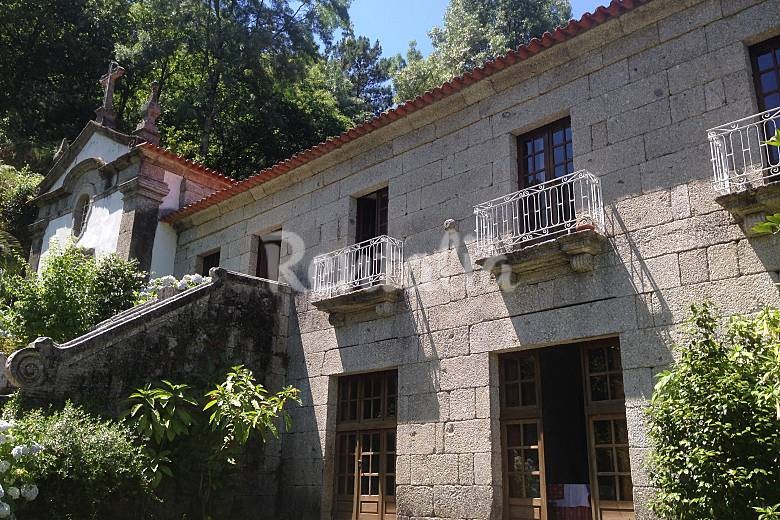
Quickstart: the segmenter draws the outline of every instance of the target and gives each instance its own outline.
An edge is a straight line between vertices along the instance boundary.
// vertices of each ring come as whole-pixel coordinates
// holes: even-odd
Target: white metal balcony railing
[[[403,242],[390,236],[382,235],[314,258],[314,281],[312,294],[313,300],[321,300],[373,286],[385,284],[401,287],[403,283],[404,270],[403,253]]]
[[[710,144],[712,165],[714,174],[713,185],[716,191],[725,194],[741,191],[752,185],[763,184],[780,180],[780,149],[766,144],[766,141],[772,138],[780,126],[780,108],[776,108],[708,130],[708,137]]]
[[[485,257],[506,253],[545,240],[575,231],[579,226],[604,230],[604,218],[600,182],[596,176],[584,169],[560,178],[554,179],[475,206],[477,243],[477,249]]]

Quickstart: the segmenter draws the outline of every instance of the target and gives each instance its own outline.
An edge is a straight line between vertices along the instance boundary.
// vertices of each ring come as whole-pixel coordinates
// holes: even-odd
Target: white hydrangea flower
[[[199,284],[203,283],[203,276],[199,274],[195,274],[191,276],[191,282],[195,284]]]
[[[7,518],[11,515],[11,510],[10,505],[4,502],[0,501],[0,518]]]
[[[27,453],[27,449],[25,446],[19,445],[13,448],[11,453],[14,459],[18,459],[23,456]]]
[[[0,461],[0,473],[4,473],[8,471],[9,470],[11,465],[8,461],[4,460]]]
[[[175,277],[171,275],[167,275],[157,279],[156,280],[160,287],[166,287],[173,286],[177,281]]]
[[[0,419],[0,433],[4,433],[5,432],[14,426],[14,425],[13,421],[9,421]]]
[[[30,454],[34,455],[42,451],[45,448],[40,444],[38,443],[33,441],[27,449],[26,452]]]
[[[188,288],[187,285],[186,281],[182,280],[176,283],[176,289],[181,290],[185,290]]]
[[[38,495],[39,491],[35,484],[23,484],[20,491],[22,497],[26,499],[27,501],[31,501],[35,499]]]
[[[14,486],[10,486],[7,491],[7,493],[10,498],[14,500],[18,499],[20,496],[20,492],[19,488]]]

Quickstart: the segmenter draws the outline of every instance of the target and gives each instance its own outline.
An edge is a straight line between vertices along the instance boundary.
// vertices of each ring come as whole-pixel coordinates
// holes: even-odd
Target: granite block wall
[[[296,413],[295,431],[283,438],[280,518],[329,518],[332,500],[336,381],[340,375],[397,367],[399,380],[397,504],[400,518],[501,518],[503,506],[498,418],[497,353],[617,336],[622,350],[637,518],[650,519],[645,502],[652,491],[642,462],[647,450],[643,411],[658,372],[673,359],[670,347],[693,302],[710,299],[727,315],[780,304],[776,284],[780,263],[778,244],[773,238],[747,238],[732,216],[720,207],[712,188],[707,129],[757,112],[748,47],[780,32],[780,3],[775,0],[653,0],[633,11],[490,77],[467,89],[244,194],[195,214],[180,224],[177,273],[193,271],[198,253],[221,247],[224,267],[249,272],[251,254],[248,236],[281,226],[284,238],[281,279],[295,288],[294,311],[290,317],[288,382],[303,389],[304,407]],[[556,269],[518,282],[512,291],[500,291],[494,275],[475,264],[473,205],[517,190],[516,136],[562,117],[571,117],[576,169],[587,169],[601,178],[608,243],[588,274]],[[309,301],[312,257],[354,242],[354,197],[384,186],[389,187],[389,234],[404,241],[407,272],[404,296],[389,318],[358,316],[335,328]],[[454,219],[458,231],[443,231],[445,219]]]

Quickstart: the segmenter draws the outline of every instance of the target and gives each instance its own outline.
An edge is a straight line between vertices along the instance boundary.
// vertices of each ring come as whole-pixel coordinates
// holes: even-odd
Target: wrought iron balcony
[[[757,114],[708,130],[711,153],[711,159],[714,177],[713,182],[714,189],[724,195],[743,191],[748,188],[771,183],[780,180],[780,149],[766,144],[766,141],[772,138],[780,127],[780,107]]]
[[[604,231],[604,220],[600,181],[596,176],[584,169],[560,178],[554,179],[475,206],[477,243],[478,254],[484,258],[502,255],[564,235],[580,230]]]
[[[399,289],[403,286],[404,269],[403,254],[403,241],[384,235],[315,257],[314,262],[314,274],[312,300],[316,302],[334,298],[364,289],[390,286]]]

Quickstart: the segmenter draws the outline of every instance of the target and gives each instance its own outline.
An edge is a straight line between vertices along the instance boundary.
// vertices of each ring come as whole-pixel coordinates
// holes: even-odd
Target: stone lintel
[[[322,311],[329,313],[329,322],[334,326],[342,325],[345,321],[347,315],[369,313],[376,317],[384,317],[391,316],[395,311],[395,304],[399,299],[404,290],[396,285],[382,284],[341,294],[328,298],[312,301],[312,305]]]
[[[511,272],[512,281],[527,277],[532,278],[540,274],[552,271],[557,268],[569,268],[576,272],[587,272],[593,270],[593,257],[601,253],[606,237],[600,231],[593,229],[587,229],[559,236],[553,239],[526,247],[521,247],[503,254],[488,257],[478,258],[476,263],[491,271],[498,277],[503,273]],[[506,288],[506,284],[499,284],[502,288]]]
[[[765,216],[780,212],[780,183],[768,184],[750,187],[746,190],[719,196],[714,200],[734,216],[736,220],[742,227],[747,236],[755,236],[763,234],[752,231],[752,227],[756,224],[764,221]]]

